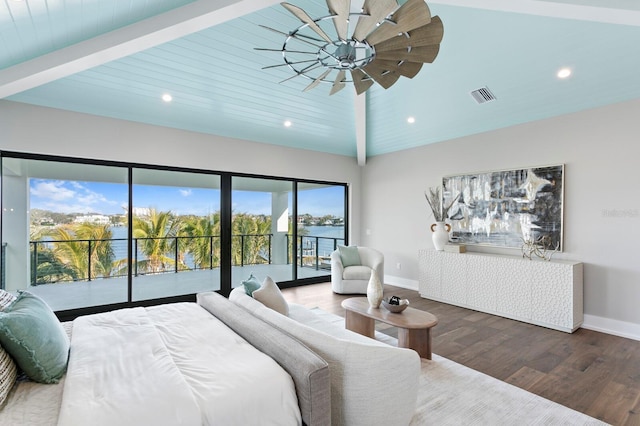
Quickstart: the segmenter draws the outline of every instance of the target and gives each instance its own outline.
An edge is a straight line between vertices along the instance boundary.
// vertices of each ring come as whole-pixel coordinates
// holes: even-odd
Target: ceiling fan
[[[362,94],[376,82],[387,90],[402,76],[412,78],[419,72],[424,63],[432,63],[438,54],[443,34],[443,23],[437,15],[432,17],[425,0],[409,0],[401,6],[394,0],[365,0],[361,12],[351,13],[351,0],[326,0],[330,15],[313,19],[301,8],[285,2],[280,4],[304,24],[287,33],[266,26],[262,27],[285,36],[284,44],[281,49],[255,48],[259,50],[281,52],[285,63],[263,67],[265,69],[288,66],[295,74],[279,83],[301,76],[310,79],[311,83],[303,91],[309,91],[323,82],[333,83],[329,95],[336,93],[352,82],[358,95]],[[346,76],[349,71],[350,79]]]

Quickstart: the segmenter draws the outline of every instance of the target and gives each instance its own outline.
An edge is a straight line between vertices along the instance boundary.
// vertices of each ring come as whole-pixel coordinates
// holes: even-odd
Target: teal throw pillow
[[[357,246],[337,246],[341,257],[342,263],[344,267],[353,266],[357,266],[361,265],[361,261],[358,250]]]
[[[66,371],[70,344],[68,336],[58,319],[46,303],[39,297],[27,292],[21,292],[15,301],[0,312],[0,345],[12,356],[16,363],[31,380],[42,383],[57,383]]]
[[[253,292],[261,287],[262,283],[256,278],[251,274],[250,273],[250,277],[246,280],[242,282],[246,294],[253,297]]]

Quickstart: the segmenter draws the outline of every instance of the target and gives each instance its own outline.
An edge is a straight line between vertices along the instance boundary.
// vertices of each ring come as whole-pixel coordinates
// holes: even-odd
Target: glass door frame
[[[218,175],[220,179],[220,293],[227,297],[232,288],[231,264],[232,260],[232,177],[241,177],[288,181],[293,183],[292,230],[292,255],[294,260],[298,249],[298,232],[297,228],[298,212],[298,183],[305,183],[335,186],[342,186],[344,190],[344,243],[348,246],[349,238],[349,183],[335,182],[277,176],[259,175],[253,174],[169,166],[83,158],[7,151],[0,150],[0,175],[2,171],[3,158],[45,161],[125,168],[128,175],[128,203],[130,208],[133,204],[133,171],[137,168],[167,171]],[[132,283],[133,263],[132,243],[127,245],[128,266],[127,288],[127,302],[104,305],[98,305],[55,312],[61,320],[69,320],[81,315],[108,311],[126,307],[145,306],[184,301],[195,301],[195,294],[189,294],[156,299],[133,301],[133,290]],[[292,280],[278,283],[281,288],[286,288],[316,283],[325,282],[330,275],[298,279],[297,266],[296,261],[291,261]],[[133,232],[133,210],[128,208],[128,239],[131,239]],[[4,182],[0,178],[0,195],[3,191]],[[2,223],[0,223],[0,243],[3,236]],[[1,271],[4,275],[4,266],[0,264]],[[0,211],[3,202],[0,196]]]

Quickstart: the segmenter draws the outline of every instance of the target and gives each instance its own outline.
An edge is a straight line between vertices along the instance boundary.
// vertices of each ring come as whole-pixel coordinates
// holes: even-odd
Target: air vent
[[[475,100],[478,104],[483,104],[492,101],[496,100],[496,98],[487,87],[483,87],[481,88],[470,92],[471,95]]]

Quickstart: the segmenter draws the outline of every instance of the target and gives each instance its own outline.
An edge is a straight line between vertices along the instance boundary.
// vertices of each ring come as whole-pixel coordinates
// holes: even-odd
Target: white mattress
[[[91,339],[81,327],[75,327],[71,345],[70,369],[61,383],[56,385],[43,385],[30,382],[21,383],[12,392],[5,407],[0,412],[0,425],[56,425],[60,416],[61,425],[89,424],[96,425],[158,424],[158,418],[180,407],[182,424],[207,425],[241,425],[254,424],[301,425],[301,418],[292,379],[276,362],[253,347],[216,318],[194,303],[181,303],[164,305],[143,309],[138,307],[150,321],[157,332],[156,337],[144,338],[147,343],[142,343],[129,326],[121,327],[134,318],[125,319],[116,312],[93,315],[93,326],[102,327],[99,339]],[[108,359],[121,350],[108,350],[117,341],[129,342],[136,357],[149,353],[151,358],[139,364],[149,366],[137,379],[131,369],[130,361],[116,360],[98,368],[95,360],[109,352]],[[172,391],[163,396],[163,379],[151,377],[151,371],[175,368],[169,379]],[[172,362],[158,362],[165,350]],[[79,343],[92,346],[87,350],[81,351],[76,347]],[[109,315],[121,319],[109,326]],[[119,328],[126,331],[125,336],[118,336]],[[147,420],[141,420],[140,415],[148,415]],[[179,371],[181,379],[174,375],[175,371]],[[67,388],[63,403],[63,387]],[[92,360],[91,353],[97,354],[97,358]],[[136,401],[127,406],[126,400]]]

